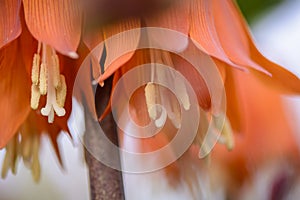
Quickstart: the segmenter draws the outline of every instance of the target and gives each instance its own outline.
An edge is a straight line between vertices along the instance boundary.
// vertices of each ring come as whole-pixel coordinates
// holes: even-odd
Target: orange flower
[[[279,154],[289,155],[290,154],[298,156],[297,147],[292,134],[292,130],[284,113],[283,102],[280,95],[285,94],[300,94],[300,79],[283,68],[265,58],[256,48],[243,17],[232,0],[187,0],[174,2],[171,6],[152,15],[148,13],[140,18],[124,19],[101,29],[99,34],[93,33],[95,37],[89,37],[90,46],[92,47],[112,35],[134,28],[146,26],[166,28],[178,31],[189,36],[190,40],[182,41],[174,41],[167,35],[147,35],[153,40],[157,37],[162,41],[176,49],[190,48],[192,52],[195,46],[202,52],[211,56],[223,76],[227,99],[227,119],[219,143],[225,143],[228,149],[233,149],[233,153],[224,151],[221,147],[217,148],[215,154],[218,163],[235,176],[231,177],[237,185],[252,171],[247,169],[250,161],[252,166],[258,166],[261,161],[273,157],[278,158]],[[110,75],[114,74],[114,84],[131,69],[138,65],[150,62],[162,63],[172,67],[184,75],[190,82],[197,94],[199,106],[206,111],[211,110],[211,100],[206,85],[201,77],[196,77],[192,67],[174,54],[158,50],[139,50],[123,55],[115,61],[111,59],[125,48],[131,49],[139,44],[140,34],[122,36],[117,39],[105,41],[106,61],[104,65],[105,72],[97,79],[101,85]],[[139,125],[147,125],[152,117],[151,105],[159,103],[158,96],[162,94],[153,84],[149,83],[140,88],[130,97],[129,111],[133,120]],[[122,145],[129,150],[138,149],[138,152],[151,152],[164,146],[172,140],[176,131],[176,120],[169,118],[165,127],[154,137],[138,140],[123,134],[123,130],[119,130]],[[181,170],[188,171],[194,167],[181,168],[180,160],[165,169],[178,179],[187,178],[185,172],[177,173]],[[201,126],[199,128],[197,140],[201,142],[202,133],[208,130],[201,131]],[[236,133],[243,133],[235,135],[235,143],[231,133],[232,129]],[[170,102],[176,101],[171,94],[168,94]],[[173,105],[172,109],[178,109],[178,105]],[[109,104],[106,114],[111,109]],[[201,120],[200,125],[206,124]],[[275,141],[282,141],[280,145]],[[233,169],[240,170],[234,173]],[[253,147],[257,144],[261,147]],[[160,157],[164,159],[165,154]],[[175,80],[173,84],[178,84]],[[236,142],[236,148],[233,147]],[[180,112],[176,113],[180,116]]]
[[[78,6],[78,2],[72,0],[54,1],[48,0],[44,1],[34,0],[3,0],[0,5],[0,69],[1,77],[0,90],[2,94],[0,101],[0,108],[4,115],[3,119],[0,123],[0,148],[6,147],[6,154],[2,171],[2,177],[5,177],[9,169],[15,172],[16,161],[20,155],[32,170],[33,176],[35,180],[39,179],[40,170],[38,154],[41,133],[47,133],[50,137],[59,159],[59,150],[56,141],[58,134],[62,131],[68,132],[67,122],[71,109],[71,100],[73,83],[80,63],[79,60],[72,60],[78,57],[76,51],[80,42],[81,30],[81,12]],[[54,120],[54,115],[59,116]]]
[[[173,41],[171,35],[157,35],[150,32],[148,36],[153,41],[165,41],[165,45],[177,50],[187,50],[199,56],[200,60],[210,55],[222,76],[227,96],[227,110],[225,124],[219,142],[225,144],[228,149],[237,149],[231,154],[218,149],[216,152],[219,164],[230,171],[233,167],[242,169],[243,173],[235,174],[234,181],[237,182],[245,177],[247,164],[248,149],[259,141],[266,146],[265,156],[258,150],[254,152],[254,165],[271,155],[276,157],[278,151],[295,153],[296,145],[290,138],[280,135],[282,131],[292,132],[284,116],[280,94],[300,94],[300,80],[288,71],[266,59],[255,47],[245,22],[232,0],[177,0],[167,7],[154,13],[147,12],[139,17],[126,18],[104,26],[97,30],[88,30],[84,36],[85,42],[91,49],[105,39],[124,31],[145,26],[165,28],[181,32],[189,37],[179,41]],[[73,83],[79,64],[68,57],[75,58],[81,35],[81,15],[77,1],[69,0],[54,1],[50,0],[4,0],[0,6],[2,18],[0,22],[0,69],[2,76],[0,88],[4,97],[0,99],[0,108],[5,112],[5,119],[0,122],[0,148],[6,146],[7,152],[3,167],[2,175],[5,176],[10,167],[14,172],[15,163],[19,155],[31,165],[35,179],[39,178],[38,146],[40,134],[45,131],[49,133],[59,157],[56,139],[60,130],[69,131],[66,123],[71,109],[71,94]],[[166,64],[179,72],[188,80],[196,94],[197,104],[203,111],[194,144],[201,145],[204,135],[208,130],[209,113],[212,108],[212,101],[208,87],[202,77],[197,75],[192,65],[173,53],[155,49],[145,49],[127,53],[114,61],[114,56],[126,49],[133,49],[138,47],[141,35],[138,31],[131,34],[122,36],[113,40],[107,40],[97,56],[99,60],[105,48],[106,56],[103,73],[97,78],[100,85],[114,73],[113,87],[130,70],[140,64],[152,62]],[[165,126],[161,127],[162,121],[156,120],[156,126],[162,128],[158,134],[152,137],[139,140],[125,135],[123,130],[119,130],[121,145],[128,150],[137,150],[141,152],[152,152],[161,148],[171,141],[180,125],[181,113],[177,98],[181,99],[183,109],[188,110],[192,105],[186,87],[183,83],[172,78],[172,73],[161,74],[154,70],[154,76],[165,78],[170,77],[170,82],[175,85],[180,95],[176,97],[166,89],[150,82],[136,90],[129,102],[129,113],[137,125],[145,125],[158,116],[158,110],[152,108],[155,104],[162,103],[173,113],[168,115]],[[191,188],[198,180],[190,172],[197,172],[198,160],[194,158],[194,147],[181,158],[164,169],[170,178],[170,182],[175,186],[183,179]],[[272,99],[272,103],[267,104],[283,119],[268,116],[266,111],[267,107],[256,100],[251,99],[256,93],[264,100]],[[244,140],[234,142],[232,131],[243,133]],[[171,150],[157,158],[156,162],[175,155]],[[274,145],[274,140],[281,138],[285,148]],[[256,134],[264,135],[265,139],[261,141],[257,138],[264,138]],[[225,155],[229,158],[225,160],[219,157]],[[110,110],[110,104],[103,116]],[[54,120],[54,114],[60,117]],[[38,110],[33,112],[30,107]],[[47,94],[46,98],[40,97]]]

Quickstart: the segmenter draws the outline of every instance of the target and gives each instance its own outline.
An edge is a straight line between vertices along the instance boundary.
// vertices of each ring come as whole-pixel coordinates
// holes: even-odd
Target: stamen
[[[32,84],[31,89],[31,102],[30,104],[32,109],[35,110],[38,108],[40,97],[40,92],[38,86],[34,84]]]
[[[166,110],[162,108],[160,117],[159,118],[155,120],[155,124],[157,128],[161,128],[165,123],[167,118],[167,114]]]
[[[6,152],[2,168],[1,178],[6,178],[7,174],[10,168],[14,175],[16,172],[16,166],[17,154],[17,150],[16,146],[17,146],[16,136],[14,136],[6,146]]]
[[[38,54],[34,54],[33,62],[32,67],[32,71],[31,78],[32,82],[34,85],[38,85],[39,75],[39,71],[40,59],[40,55]]]
[[[24,136],[22,134],[21,147],[21,154],[23,158],[24,162],[30,162],[31,158],[32,150],[33,144],[32,146],[33,141],[33,137],[32,135],[28,135]]]
[[[221,133],[221,135],[219,139],[219,142],[225,144],[228,150],[232,150],[234,147],[234,138],[233,133],[229,120],[226,118],[223,129]]]
[[[32,159],[31,170],[33,178],[35,182],[38,182],[40,178],[40,170],[39,153],[39,149],[40,141],[39,141],[40,139],[38,135],[35,135],[33,139],[33,146]]]
[[[146,85],[145,89],[145,93],[146,103],[148,111],[149,117],[154,120],[156,119],[157,115],[156,104],[155,100],[156,98],[155,85],[153,83],[150,82]]]
[[[64,116],[66,112],[64,108],[63,108],[65,103],[67,91],[67,87],[64,75],[60,75],[59,59],[54,49],[48,45],[39,43],[38,53],[34,55],[33,65],[32,72],[32,80],[31,105],[32,109],[37,109],[39,104],[40,95],[47,95],[46,103],[45,107],[41,109],[41,114],[44,116],[48,116],[48,122],[53,124],[54,118],[54,113],[58,116]],[[42,46],[42,60],[40,65],[39,53]],[[39,74],[39,78],[37,78],[37,74]],[[37,68],[40,66],[40,69]]]
[[[174,83],[176,92],[177,92],[179,100],[180,100],[185,110],[189,110],[190,108],[190,102],[189,98],[184,81],[180,79],[177,78],[173,71],[170,71],[171,79]],[[163,51],[162,54],[163,62],[167,64],[169,66],[174,66],[174,64],[171,57],[169,52],[167,52]]]
[[[60,73],[59,60],[57,55],[55,53],[52,57],[53,69],[53,84],[55,88],[58,88],[60,85],[61,84],[60,79]]]
[[[41,96],[42,95],[46,95],[47,91],[47,79],[48,69],[45,63],[43,63],[41,64],[40,77],[39,88]]]
[[[64,107],[65,101],[66,100],[67,88],[65,78],[63,75],[60,75],[60,87],[57,88],[56,94],[56,98],[58,106],[63,107]]]

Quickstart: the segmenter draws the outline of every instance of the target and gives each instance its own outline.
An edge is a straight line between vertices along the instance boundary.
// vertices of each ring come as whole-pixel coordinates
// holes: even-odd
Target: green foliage
[[[240,7],[240,8],[248,22],[250,22],[250,23],[257,18],[264,12],[275,6],[284,0],[237,0],[237,2]]]

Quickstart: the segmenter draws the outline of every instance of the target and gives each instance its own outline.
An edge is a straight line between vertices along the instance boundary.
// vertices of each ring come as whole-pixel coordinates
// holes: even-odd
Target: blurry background
[[[46,200],[50,199],[63,200],[71,200],[78,199],[82,200],[89,199],[88,173],[84,161],[82,148],[78,144],[74,146],[67,136],[63,135],[60,138],[60,144],[62,148],[63,159],[65,164],[65,169],[63,170],[59,167],[51,146],[48,140],[44,138],[42,146],[43,148],[40,155],[42,172],[40,184],[35,184],[31,177],[30,171],[20,162],[18,166],[18,172],[17,176],[9,174],[5,180],[0,179],[0,200],[26,200],[41,199]],[[295,0],[237,0],[241,7],[241,9],[250,23],[253,34],[259,48],[268,58],[284,66],[296,74],[300,77],[300,53],[299,49],[300,45],[300,0]],[[298,130],[300,130],[300,98],[290,97],[286,97],[289,103],[287,108],[293,112],[291,119],[294,124],[298,124]],[[0,151],[0,163],[3,163],[4,151]],[[300,131],[298,137],[300,142]],[[297,107],[292,109],[292,105]]]

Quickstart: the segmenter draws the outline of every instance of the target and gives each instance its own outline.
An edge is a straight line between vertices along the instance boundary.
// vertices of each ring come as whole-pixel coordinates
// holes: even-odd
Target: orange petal
[[[0,21],[0,49],[7,44],[18,37],[20,35],[21,31],[21,26],[19,17],[19,13],[21,4],[21,0],[2,0],[0,6],[0,16],[1,14]]]
[[[129,51],[136,49],[139,43],[140,37],[140,31],[135,28],[140,28],[141,24],[140,19],[126,19],[116,24],[112,24],[104,28],[103,30],[106,41],[105,40],[106,54],[106,58],[104,66],[105,72],[103,76],[102,80],[106,79],[109,76],[121,66],[127,62],[134,54],[134,51]],[[129,33],[122,33],[123,32],[127,31],[131,29],[136,29],[136,31]],[[114,39],[107,39],[110,37],[115,35]],[[120,32],[123,34],[117,36]]]
[[[258,72],[253,72],[267,84],[272,85],[284,92],[300,93],[300,80],[294,75],[288,71],[266,59],[256,48],[252,39],[245,21],[233,2],[228,0],[221,1],[213,0],[213,12],[215,16],[215,22],[217,31],[222,45],[226,53],[233,62],[240,65],[246,66],[250,66],[254,69],[261,71],[261,66],[266,71],[271,74],[271,77]]]
[[[189,63],[185,60],[180,57],[173,54],[172,57],[175,68],[177,70],[184,76],[191,85],[194,91],[197,96],[199,105],[205,110],[210,109],[211,105],[211,100],[209,91],[206,84],[204,80],[196,69]]]
[[[242,109],[241,109],[245,125],[243,131],[243,135],[235,135],[235,147],[230,153],[220,147],[217,148],[213,151],[215,159],[221,162],[226,169],[226,173],[230,176],[232,181],[240,183],[246,178],[247,174],[255,173],[255,169],[261,166],[263,163],[281,159],[294,159],[299,160],[299,148],[295,136],[297,133],[295,127],[292,127],[285,109],[283,100],[280,96],[279,92],[274,90],[270,90],[268,86],[263,85],[261,82],[257,81],[255,75],[242,73],[232,69],[232,75],[234,79],[238,84],[237,93],[239,101],[238,102]],[[228,90],[227,93],[231,94],[232,90]]]
[[[112,85],[112,90],[111,94],[113,94],[115,88],[118,82],[123,75],[133,68],[140,65],[147,63],[151,62],[150,61],[149,51],[144,49],[141,49],[136,51],[135,50],[134,54],[130,60],[119,68],[118,69],[114,69],[117,70],[114,72],[113,70],[114,75]],[[112,97],[110,97],[110,100],[105,110],[102,114],[99,119],[101,121],[111,110],[111,103]],[[124,88],[124,92],[127,92],[126,88],[125,90]],[[106,76],[105,73],[104,76]],[[126,85],[123,86],[126,87]]]
[[[158,30],[154,32],[150,31],[148,35],[152,42],[156,42],[164,47],[168,47],[174,50],[180,51],[184,50],[187,46],[189,41],[188,42],[189,20],[189,10],[190,6],[188,1],[184,0],[178,0],[171,5],[164,9],[147,16],[145,20],[147,27],[154,27],[170,29],[176,31],[180,32],[186,35],[186,37],[178,37],[178,34],[174,35],[170,32],[164,31],[160,31]]]
[[[2,96],[0,100],[0,109],[4,115],[0,123],[0,148],[3,148],[6,144],[12,137],[17,131],[19,127],[23,122],[26,118],[30,110],[29,103],[30,97],[29,93],[30,91],[30,87],[29,83],[28,76],[24,67],[23,60],[20,58],[18,50],[19,45],[19,41],[15,40],[9,45],[0,50],[0,74],[1,78],[0,82],[0,89]]]
[[[245,126],[244,121],[245,121],[242,110],[241,109],[241,103],[238,94],[239,82],[235,79],[232,71],[233,71],[230,66],[226,66],[226,75],[225,86],[226,94],[227,110],[227,115],[229,119],[231,125],[234,131],[238,132],[242,132],[245,128]]]
[[[227,0],[221,1],[215,0],[211,0],[212,6],[211,10],[214,17],[215,28],[219,38],[219,40],[225,52],[231,61],[236,64],[242,66],[246,67],[250,67],[256,70],[269,74],[268,71],[251,59],[249,46],[247,36],[244,30],[243,23],[241,23],[242,18],[240,16],[236,7],[233,2]]]
[[[229,64],[234,67],[245,70],[241,67],[233,63],[228,57],[224,51],[218,37],[215,26],[214,21],[214,16],[212,12],[211,13],[212,7],[212,1],[200,0],[191,0],[191,15],[190,19],[191,23],[189,33],[192,40],[197,47],[204,52]]]
[[[25,22],[25,18],[23,9],[22,8],[20,12],[20,16],[22,27],[22,33],[20,36],[20,48],[21,54],[23,57],[24,63],[24,67],[25,67],[29,77],[31,77],[32,68],[33,56],[37,51],[38,47],[38,43],[36,39],[32,36],[27,27]]]
[[[58,1],[54,0],[46,0],[42,1],[38,0],[23,0],[24,9],[25,15],[25,19],[28,27],[33,36],[38,40],[54,47],[58,51],[63,54],[72,57],[77,57],[76,51],[80,40],[81,30],[81,15],[79,7],[79,4],[77,0],[62,0]]]
[[[275,63],[272,62],[263,56],[257,49],[251,39],[250,34],[248,34],[249,41],[250,45],[251,55],[252,59],[258,63],[262,66],[268,71],[272,74],[272,77],[266,76],[263,74],[256,72],[255,73],[257,77],[261,79],[264,83],[265,84],[272,86],[280,91],[284,93],[291,93],[291,94],[295,93],[300,94],[300,80],[297,76],[280,66]]]
[[[82,39],[83,37],[83,41],[90,51],[94,51],[92,53],[95,58],[98,59],[98,63],[99,62],[103,53],[104,48],[104,44],[103,39],[104,41],[103,34],[103,30],[98,27],[94,28],[87,28],[84,33]]]

